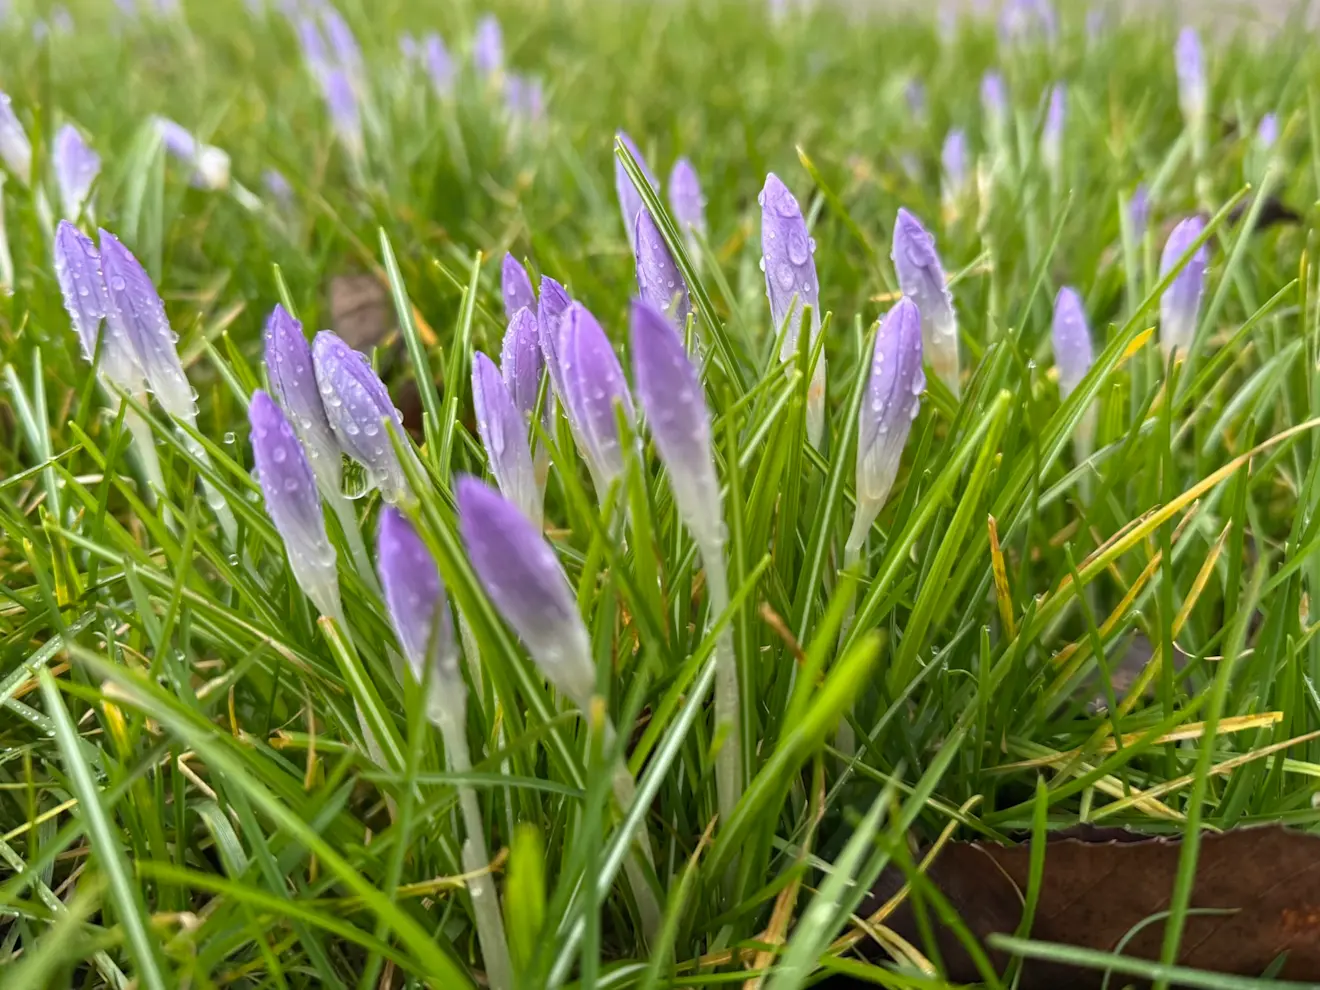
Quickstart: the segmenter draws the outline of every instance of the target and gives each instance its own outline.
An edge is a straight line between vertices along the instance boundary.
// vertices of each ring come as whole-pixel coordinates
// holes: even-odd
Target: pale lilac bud
[[[177,336],[171,328],[161,299],[150,277],[137,259],[115,236],[102,229],[99,234],[102,269],[109,300],[107,318],[112,334],[130,340],[149,387],[163,408],[178,419],[193,424],[196,416],[195,394],[186,376],[177,351]]]
[[[1033,41],[1038,37],[1047,41],[1053,40],[1057,30],[1056,14],[1048,0],[1007,0],[1001,11],[999,30],[1001,43],[1007,46]]]
[[[505,497],[519,507],[530,520],[539,526],[542,518],[542,493],[537,480],[528,439],[527,420],[516,405],[498,368],[484,353],[477,352],[473,359],[472,380],[473,404],[478,431],[491,472]]]
[[[340,448],[327,418],[317,380],[311,349],[300,322],[294,319],[281,304],[276,306],[266,322],[264,356],[272,392],[289,417],[310,458],[312,466],[323,487],[330,491],[339,491],[342,472]]]
[[[1209,252],[1206,244],[1202,244],[1164,292],[1160,303],[1160,339],[1166,358],[1175,351],[1181,351],[1185,355],[1195,335],[1204,287]],[[1160,268],[1161,279],[1169,274],[1204,231],[1204,221],[1198,216],[1192,216],[1179,223],[1170,234],[1162,252]]]
[[[399,50],[404,62],[410,65],[419,60],[421,51],[417,38],[409,32],[402,32],[399,38]]]
[[[453,59],[440,35],[435,32],[430,32],[423,38],[425,66],[437,95],[443,98],[452,95],[456,73],[456,69]]]
[[[348,74],[342,69],[334,68],[325,73],[322,80],[323,93],[335,134],[351,156],[361,158],[365,149],[359,103]]]
[[[997,72],[986,72],[982,79],[980,90],[982,107],[991,125],[992,129],[998,131],[1007,123],[1007,98],[1005,86],[1002,76]]]
[[[942,149],[941,158],[944,186],[944,197],[946,204],[951,207],[963,198],[968,186],[968,167],[966,137],[964,131],[959,128],[953,128],[948,132]]]
[[[296,32],[303,57],[312,75],[318,79],[324,75],[330,64],[325,41],[320,28],[313,17],[303,16],[296,22]]]
[[[603,500],[610,485],[622,474],[624,467],[624,449],[620,438],[616,407],[621,405],[625,419],[631,422],[635,419],[633,406],[619,361],[602,328],[593,315],[581,304],[573,302],[565,315],[561,335],[561,368],[564,380],[564,404],[592,476],[599,498]]]
[[[53,162],[57,185],[59,189],[64,213],[67,219],[76,221],[89,201],[90,190],[101,168],[101,160],[98,154],[89,147],[76,127],[66,123],[57,134],[54,143]]]
[[[564,378],[560,359],[563,321],[572,301],[563,286],[551,277],[543,276],[541,281],[537,313],[538,336],[543,357],[555,392],[561,402],[565,402]]]
[[[284,542],[291,570],[299,586],[323,615],[339,618],[342,612],[339,591],[335,551],[327,535],[315,476],[295,432],[276,403],[263,390],[253,392],[248,411],[251,428],[251,440],[258,479],[265,500],[267,512]]]
[[[1041,137],[1041,159],[1048,173],[1057,178],[1061,174],[1062,164],[1062,146],[1066,107],[1066,93],[1063,85],[1057,84],[1050,91],[1045,121]]]
[[[638,212],[643,208],[642,198],[625,169],[622,160],[616,156],[615,161],[615,174],[616,190],[630,246],[635,255],[636,251],[635,236],[635,223]],[[619,130],[616,134],[616,140],[624,145],[653,189],[658,193],[660,189],[660,184],[636,145],[625,132]]]
[[[1259,122],[1256,134],[1256,141],[1259,148],[1264,151],[1270,151],[1277,141],[1279,134],[1279,124],[1277,115],[1271,112],[1265,114]]]
[[[650,212],[643,207],[637,214],[634,237],[636,263],[635,267],[639,293],[642,298],[667,314],[678,327],[684,326],[692,309],[687,285]]]
[[[23,184],[28,184],[31,178],[32,151],[30,142],[26,131],[14,112],[11,99],[7,94],[0,92],[0,157],[9,171]]]
[[[111,304],[102,274],[100,255],[92,241],[66,219],[57,226],[54,249],[55,274],[84,358],[90,363],[95,359],[101,325]],[[143,388],[143,374],[131,341],[127,336],[121,322],[107,323],[99,357],[99,368],[108,380],[127,392],[136,394]]]
[[[512,116],[533,123],[543,120],[545,112],[543,87],[538,79],[509,72],[505,80],[505,99],[507,108]]]
[[[679,227],[687,236],[690,251],[695,258],[699,238],[704,238],[706,232],[705,203],[697,173],[687,158],[680,158],[675,163],[669,179],[669,201],[673,215]]]
[[[919,79],[908,79],[904,89],[905,98],[909,112],[913,117],[919,120],[925,118],[927,100],[925,86]]]
[[[1105,10],[1097,6],[1090,9],[1087,13],[1085,21],[1085,32],[1087,37],[1088,45],[1094,45],[1103,40],[1108,24],[1108,19]]]
[[[388,613],[403,653],[419,683],[425,681],[429,667],[432,676],[439,679],[444,694],[463,690],[451,617],[443,583],[433,556],[408,520],[395,507],[387,506],[381,513],[377,534],[377,569]]]
[[[537,320],[533,310],[524,306],[515,312],[504,336],[501,354],[501,371],[514,403],[526,420],[530,420],[535,408],[539,393],[542,369],[544,365]]]
[[[262,182],[266,192],[282,206],[286,207],[292,205],[293,199],[293,190],[287,178],[280,172],[273,168],[267,168],[262,175]]]
[[[460,533],[472,567],[495,608],[517,634],[545,677],[583,710],[588,707],[595,685],[595,672],[590,657],[590,641],[572,589],[553,549],[518,508],[475,478],[461,476],[456,486]]]
[[[1148,191],[1144,184],[1138,184],[1128,201],[1128,217],[1135,237],[1139,240],[1144,238],[1149,224],[1150,204]]]
[[[395,502],[408,493],[409,487],[400,461],[386,427],[386,421],[392,422],[400,437],[404,437],[402,422],[383,383],[370,366],[366,356],[354,350],[330,330],[316,334],[312,349],[316,379],[327,418],[340,450],[367,468],[373,484],[379,487],[386,501]]]
[[[156,132],[166,150],[173,156],[180,160],[190,164],[194,162],[198,154],[198,142],[188,130],[173,120],[161,117],[154,117],[153,122]]]
[[[190,180],[194,186],[214,190],[223,190],[228,186],[230,175],[230,158],[224,151],[213,146],[201,144],[193,135],[176,122],[160,117],[154,117],[153,124],[162,144],[170,155],[195,168]]]
[[[501,26],[494,15],[488,14],[480,19],[475,29],[472,54],[474,67],[480,76],[487,77],[497,74],[502,70],[504,62],[503,36]]]
[[[360,47],[351,29],[338,10],[327,4],[322,13],[322,20],[336,63],[353,79],[360,79],[363,71],[363,59]]]
[[[506,317],[511,318],[521,309],[528,308],[534,311],[537,305],[536,296],[530,278],[522,264],[511,254],[506,253],[501,266],[501,288]]]
[[[700,379],[685,350],[683,342],[663,311],[643,299],[632,304],[631,327],[632,357],[637,392],[649,429],[667,469],[677,509],[699,545],[706,549],[722,545],[724,538],[720,491],[712,451],[710,417]]]
[[[1185,27],[1179,34],[1175,47],[1175,65],[1178,84],[1179,103],[1185,119],[1194,130],[1203,127],[1207,109],[1207,83],[1202,45],[1198,34],[1192,27]]]
[[[922,319],[916,304],[909,298],[903,298],[886,314],[877,332],[866,389],[859,412],[856,469],[857,509],[848,545],[855,550],[864,543],[867,533],[890,493],[910,430],[920,408],[920,396],[926,385],[922,364]]]
[[[903,294],[914,302],[920,312],[924,352],[938,376],[957,397],[960,388],[957,320],[943,267],[936,251],[934,238],[913,214],[900,207],[896,221],[891,255]]]
[[[1070,287],[1064,287],[1059,290],[1055,301],[1052,326],[1052,340],[1061,398],[1066,399],[1083,379],[1093,363],[1093,351],[1091,337],[1083,301],[1077,291]]]

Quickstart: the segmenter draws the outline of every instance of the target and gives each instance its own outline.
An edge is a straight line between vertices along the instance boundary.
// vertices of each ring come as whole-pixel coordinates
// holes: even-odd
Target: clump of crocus
[[[695,260],[699,255],[699,242],[706,234],[705,202],[696,170],[687,158],[679,158],[674,165],[669,178],[668,193],[670,205],[674,218],[687,239],[689,252]]]
[[[1091,335],[1082,298],[1075,289],[1065,286],[1059,290],[1055,300],[1051,336],[1061,398],[1066,400],[1077,387],[1090,369],[1094,360]],[[1083,417],[1074,436],[1079,459],[1084,459],[1093,450],[1096,415],[1095,406],[1090,405]]]
[[[942,179],[942,198],[945,211],[949,216],[956,216],[968,193],[969,185],[968,155],[967,150],[966,133],[960,128],[952,128],[946,136],[941,153]]]
[[[65,218],[76,221],[85,210],[90,217],[92,212],[90,198],[91,188],[101,169],[101,158],[86,142],[77,128],[70,124],[65,124],[56,135],[53,147],[53,167]]]
[[[410,490],[402,464],[385,425],[391,423],[404,441],[402,421],[383,383],[370,366],[366,356],[354,350],[330,330],[316,334],[312,348],[316,379],[327,418],[340,450],[364,466],[386,501],[396,502],[407,495]]]
[[[0,158],[10,173],[20,182],[27,186],[31,180],[32,158],[32,147],[26,131],[13,109],[11,98],[6,94],[0,91]]]
[[[1040,150],[1041,160],[1056,196],[1060,193],[1062,186],[1062,167],[1063,155],[1062,150],[1066,108],[1066,90],[1059,84],[1052,87],[1049,94],[1045,120],[1041,136]]]
[[[539,527],[542,519],[542,491],[536,477],[531,451],[528,442],[528,423],[513,400],[498,367],[484,354],[478,351],[474,357],[472,371],[472,395],[477,426],[491,472],[505,498],[519,507],[533,524]]]
[[[640,297],[664,312],[679,327],[684,327],[692,310],[688,287],[650,211],[642,207],[637,214],[634,234],[636,278]]]
[[[253,393],[248,410],[256,471],[269,515],[284,543],[290,566],[296,581],[321,614],[344,624],[334,548],[327,535],[316,477],[296,433],[281,409],[266,392],[258,390]]]
[[[1202,243],[1161,295],[1160,312],[1160,341],[1167,361],[1173,353],[1180,352],[1184,358],[1194,339],[1205,285],[1205,276],[1208,260],[1208,247]],[[1160,274],[1162,279],[1171,273],[1204,231],[1204,221],[1198,216],[1192,216],[1179,223],[1169,235],[1161,255]]]
[[[762,261],[773,325],[784,335],[779,357],[781,362],[789,360],[798,350],[801,325],[806,308],[810,306],[810,326],[809,347],[814,348],[821,328],[818,280],[813,257],[815,245],[808,233],[804,216],[797,201],[779,178],[771,172],[758,199],[762,209]],[[807,435],[810,443],[818,447],[825,431],[826,361],[823,352],[816,362],[808,390],[807,413]]]
[[[957,320],[943,267],[936,251],[934,238],[909,211],[900,207],[895,225],[891,255],[903,294],[913,300],[920,312],[924,352],[940,380],[958,397],[960,390],[960,380]]]
[[[377,565],[387,609],[402,651],[418,684],[429,686],[427,716],[441,731],[450,772],[460,775],[472,771],[466,732],[467,689],[459,670],[457,647],[444,586],[432,555],[410,523],[396,508],[388,507],[381,513],[377,542]],[[479,803],[471,785],[459,783],[458,796],[466,834],[462,849],[463,868],[468,875],[477,932],[491,990],[508,990],[512,985],[511,969],[497,890],[488,867],[490,860]]]
[[[636,255],[635,226],[637,215],[644,205],[640,194],[634,186],[623,164],[622,158],[615,156],[615,178],[616,190],[631,251]],[[653,189],[659,194],[660,184],[636,145],[626,133],[619,131],[616,135],[616,141],[626,147],[632,157]]]
[[[560,359],[562,330],[562,324],[572,302],[571,298],[561,284],[549,276],[543,276],[540,285],[540,290],[536,312],[538,337],[543,357],[555,392],[562,403],[566,402],[563,372]]]
[[[719,481],[713,458],[710,417],[697,369],[692,365],[680,337],[664,312],[646,300],[633,303],[631,322],[632,357],[637,392],[650,430],[668,473],[677,511],[700,549],[710,601],[711,622],[728,606],[729,598],[724,547],[725,538]],[[738,675],[730,628],[726,626],[718,639],[715,705],[716,737],[724,737],[716,762],[718,804],[722,820],[727,821],[742,793],[742,744],[740,735]]]
[[[1193,138],[1194,151],[1199,155],[1203,152],[1208,104],[1208,90],[1203,51],[1199,36],[1193,27],[1184,27],[1179,34],[1174,48],[1175,66],[1178,85],[1178,100],[1184,119]]]
[[[501,265],[501,290],[506,316],[511,319],[519,310],[526,308],[535,311],[537,305],[535,292],[526,269],[512,254],[506,254]]]
[[[478,75],[484,78],[494,78],[500,74],[504,65],[504,51],[502,30],[499,22],[493,14],[486,14],[477,23],[472,42],[472,57],[474,67]]]
[[[617,357],[598,321],[584,306],[575,302],[569,306],[562,325],[559,356],[563,378],[563,402],[582,454],[587,463],[599,501],[604,501],[612,484],[623,474],[625,450],[619,431],[618,412],[620,407],[627,422],[635,421],[634,409],[625,378]]]

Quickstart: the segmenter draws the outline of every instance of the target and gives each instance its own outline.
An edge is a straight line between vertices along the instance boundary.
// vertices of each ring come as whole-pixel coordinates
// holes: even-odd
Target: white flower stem
[[[743,779],[739,681],[731,627],[727,626],[719,633],[716,643],[716,677],[714,698],[715,738],[720,741],[715,761],[717,804],[721,822],[728,822],[743,793]],[[709,540],[700,547],[709,599],[709,621],[713,623],[729,606],[729,595],[726,567],[722,542]]]
[[[623,867],[634,896],[641,922],[643,936],[648,946],[655,945],[660,934],[663,918],[662,911],[647,878],[648,872],[654,873],[654,862],[648,835],[643,832],[634,843],[633,854],[624,861]],[[635,782],[625,762],[620,758],[612,777],[612,790],[622,812],[626,813],[634,803],[636,787]],[[612,724],[609,724],[608,733],[613,736]]]
[[[844,548],[843,567],[845,573],[852,571],[858,566],[870,523],[864,520],[860,511],[855,518],[853,530],[850,534]],[[836,733],[836,748],[846,757],[850,759],[856,754],[856,740],[854,730],[845,716],[839,723]],[[841,623],[839,642],[841,648],[855,617],[855,585],[853,589],[849,591],[849,601]]]
[[[158,497],[165,493],[165,483],[150,424],[130,406],[125,403],[124,414],[124,422],[132,438],[135,458],[147,483],[146,502],[149,506],[155,506]]]
[[[322,485],[323,494],[329,502],[343,532],[354,566],[362,580],[373,593],[380,597],[381,591],[374,568],[372,566],[351,501],[337,491],[331,491]]]
[[[203,477],[201,483],[206,502],[215,516],[226,541],[226,545],[231,551],[237,548],[237,521],[223,494]],[[203,446],[188,432],[181,430],[183,443],[193,455],[202,463],[211,466],[211,461]],[[188,425],[195,427],[195,422]]]

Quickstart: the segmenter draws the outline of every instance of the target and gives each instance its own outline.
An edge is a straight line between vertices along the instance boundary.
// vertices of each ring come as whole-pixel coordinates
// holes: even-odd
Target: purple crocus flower
[[[1062,84],[1057,84],[1050,89],[1046,116],[1042,132],[1040,151],[1042,161],[1048,173],[1056,183],[1061,175],[1062,167],[1062,146],[1066,107],[1066,92]]]
[[[473,403],[478,432],[487,456],[489,466],[504,497],[519,507],[530,520],[539,527],[542,519],[542,493],[536,477],[528,440],[527,421],[515,402],[498,368],[484,353],[477,352],[473,359],[472,378]]]
[[[317,380],[312,352],[300,322],[294,319],[282,305],[276,305],[266,322],[264,356],[272,392],[289,417],[309,456],[312,467],[323,488],[332,492],[339,492],[342,473],[340,447],[329,422]]]
[[[637,215],[633,241],[635,245],[636,275],[640,297],[666,313],[678,327],[684,326],[692,310],[688,287],[650,212],[643,207]]]
[[[253,393],[248,410],[256,471],[268,513],[284,543],[292,572],[299,586],[322,614],[343,621],[336,565],[336,553],[327,535],[316,478],[294,430],[277,404],[262,390]]]
[[[1093,362],[1093,349],[1084,304],[1078,292],[1070,287],[1064,287],[1059,290],[1055,301],[1052,326],[1052,340],[1061,398],[1066,399],[1075,389],[1090,369]]]
[[[700,238],[704,238],[706,233],[705,202],[697,173],[688,158],[680,158],[675,162],[669,178],[669,202],[674,218],[687,237],[690,252],[695,259]]]
[[[554,551],[523,513],[498,493],[468,475],[457,480],[456,493],[460,534],[473,569],[495,608],[518,635],[544,676],[583,711],[588,710],[595,685],[595,672],[590,659],[590,641],[572,589]]]
[[[633,301],[631,316],[631,348],[637,392],[649,429],[668,471],[677,510],[703,552],[717,552],[724,540],[720,488],[712,453],[710,417],[699,376],[684,348],[683,342],[664,311],[644,299]]]
[[[1206,244],[1202,244],[1162,294],[1160,306],[1160,340],[1166,359],[1177,350],[1185,356],[1195,335],[1204,288],[1209,251]],[[1161,255],[1160,274],[1162,279],[1170,273],[1204,231],[1204,221],[1198,216],[1192,216],[1180,222],[1169,235]]]
[[[101,157],[87,145],[78,129],[71,124],[65,124],[58,132],[54,141],[53,164],[65,217],[75,222],[86,206],[90,209],[89,197],[91,188],[101,168]]]
[[[479,20],[474,34],[472,54],[474,67],[481,77],[490,77],[496,75],[503,69],[504,61],[503,35],[499,22],[493,14],[487,14]]]
[[[863,545],[872,524],[888,498],[912,424],[920,409],[920,396],[926,385],[922,364],[922,317],[912,298],[903,298],[883,318],[875,340],[870,373],[859,412],[856,469],[857,505],[853,528],[848,539],[848,548],[854,553]]]
[[[152,120],[155,130],[167,152],[180,160],[191,163],[196,159],[198,152],[198,142],[188,130],[176,122],[167,118],[157,116]]]
[[[636,254],[635,233],[635,223],[637,215],[643,206],[642,197],[633,184],[624,167],[622,159],[615,157],[615,174],[616,190],[631,250]],[[658,180],[635,144],[625,132],[619,131],[616,135],[616,140],[625,146],[647,180],[658,194],[661,188]]]
[[[287,178],[279,171],[273,168],[268,168],[262,174],[262,184],[268,194],[282,206],[287,207],[292,205],[293,199],[293,189]]]
[[[1088,46],[1093,46],[1101,42],[1107,29],[1108,21],[1106,12],[1103,8],[1096,6],[1088,10],[1085,22],[1085,31],[1087,38]]]
[[[1279,132],[1279,124],[1277,115],[1271,112],[1265,114],[1259,122],[1256,134],[1256,142],[1259,148],[1264,151],[1270,151],[1278,140]]]
[[[624,467],[624,451],[618,425],[616,406],[621,405],[626,419],[631,423],[635,418],[633,405],[619,361],[602,328],[593,315],[581,304],[573,302],[565,315],[561,335],[561,366],[564,382],[563,400],[577,440],[588,465],[599,499],[604,500],[611,484],[622,474]]]
[[[1179,34],[1175,46],[1175,65],[1178,84],[1179,103],[1185,119],[1192,129],[1199,132],[1204,126],[1207,108],[1207,83],[1203,51],[1199,36],[1193,27],[1184,27]]]
[[[399,50],[404,62],[410,65],[419,61],[421,56],[421,49],[417,38],[409,32],[402,32],[399,38]]]
[[[310,16],[301,16],[296,23],[296,33],[304,60],[313,77],[320,79],[329,70],[330,62],[324,37],[315,19]]]
[[[1145,237],[1149,222],[1150,206],[1148,191],[1144,183],[1136,186],[1128,201],[1128,216],[1135,238],[1139,240]]]
[[[7,94],[0,92],[0,157],[9,171],[24,185],[28,184],[31,178],[32,149],[26,131],[14,112],[11,99]]]
[[[339,67],[347,73],[351,80],[361,80],[363,73],[363,56],[358,42],[351,29],[339,11],[328,3],[322,10],[322,21],[335,61]]]
[[[162,407],[171,415],[189,424],[195,423],[196,415],[195,393],[186,376],[177,351],[177,336],[171,328],[161,299],[151,279],[136,257],[113,235],[101,228],[99,235],[102,271],[108,293],[107,319],[112,336],[130,341],[150,389]]]
[[[564,288],[557,280],[544,275],[541,280],[537,314],[538,336],[543,357],[555,392],[561,402],[566,402],[563,371],[560,356],[562,349],[562,323],[573,301]]]
[[[505,80],[505,101],[510,114],[515,118],[535,123],[544,118],[544,94],[541,82],[537,79],[509,72]]]
[[[920,120],[925,117],[927,100],[925,85],[918,79],[913,78],[908,80],[904,88],[905,98],[909,112],[913,118]]]
[[[1007,98],[1005,85],[1002,76],[997,72],[989,71],[982,78],[980,89],[982,108],[988,119],[992,133],[1000,134],[1007,122]]]
[[[942,148],[941,159],[943,178],[944,197],[946,208],[952,209],[961,201],[968,187],[968,168],[966,134],[961,128],[952,128],[948,133]]]
[[[403,437],[402,421],[383,383],[370,366],[366,356],[354,350],[332,331],[321,331],[314,339],[312,349],[316,379],[330,427],[342,451],[366,467],[375,485],[379,487],[386,501],[395,502],[407,494],[409,488],[403,468],[385,425],[386,420],[393,422],[398,433]]]
[[[506,253],[501,266],[501,289],[506,315],[510,318],[521,309],[528,308],[534,311],[537,305],[535,292],[525,268],[512,254]]]
[[[891,255],[903,294],[912,299],[920,312],[924,351],[938,376],[957,397],[960,387],[957,320],[943,267],[936,251],[934,239],[915,216],[901,207],[896,221]]]
[[[1039,36],[1048,41],[1053,39],[1057,31],[1057,21],[1055,12],[1048,0],[1008,0],[1001,10],[999,29],[1001,43],[1007,46],[1028,42]]]
[[[544,363],[536,315],[532,309],[524,306],[513,314],[504,337],[501,353],[501,370],[513,401],[524,417],[529,420],[534,412],[540,388],[541,374]]]
[[[361,160],[365,149],[359,103],[349,75],[342,69],[334,68],[327,71],[322,78],[323,93],[334,131],[350,156],[356,160]]]
[[[821,325],[818,280],[813,258],[815,242],[809,237],[804,216],[797,201],[779,178],[770,172],[759,197],[762,213],[762,263],[775,333],[787,328],[779,356],[781,362],[789,360],[798,350],[798,342],[804,310],[811,307],[810,346],[814,347]],[[817,362],[808,391],[807,428],[809,442],[818,447],[824,432],[824,405],[826,385],[826,362],[823,353]]]
[[[419,684],[426,680],[429,668],[432,678],[431,687],[463,691],[451,617],[443,583],[433,557],[411,524],[398,509],[388,505],[381,513],[377,534],[377,569],[388,613],[402,652]]]
[[[154,117],[152,123],[167,153],[194,168],[191,178],[192,185],[205,189],[222,190],[228,186],[230,177],[230,158],[222,149],[201,143],[186,129],[174,121],[161,117]]]
[[[102,322],[109,311],[110,301],[102,273],[100,255],[93,242],[68,220],[61,220],[57,227],[54,246],[54,268],[65,306],[77,335],[84,358],[90,363],[95,359]],[[131,394],[140,392],[144,386],[143,373],[132,344],[121,322],[106,323],[106,332],[100,343],[99,369],[111,383]]]
[[[437,95],[443,98],[452,95],[456,73],[454,61],[440,35],[434,31],[427,34],[423,40],[425,66]]]

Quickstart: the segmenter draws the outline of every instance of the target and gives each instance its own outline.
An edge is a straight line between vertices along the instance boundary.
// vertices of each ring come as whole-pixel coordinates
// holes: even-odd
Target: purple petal
[[[330,64],[325,41],[320,29],[313,17],[305,16],[297,20],[296,31],[303,57],[312,75],[319,78],[326,72]]]
[[[273,394],[289,417],[310,458],[315,473],[327,490],[338,491],[342,472],[340,448],[328,421],[318,384],[311,349],[300,324],[281,305],[277,305],[266,322],[264,355]]]
[[[495,608],[518,635],[546,678],[583,709],[588,705],[595,686],[595,673],[590,660],[590,643],[570,585],[554,551],[523,513],[493,490],[470,476],[461,476],[456,485],[460,533],[472,567]]]
[[[1194,126],[1199,126],[1204,119],[1207,105],[1207,84],[1203,52],[1199,36],[1193,28],[1185,26],[1179,34],[1175,46],[1175,66],[1178,84],[1179,103],[1186,120]]]
[[[345,71],[335,68],[325,73],[322,84],[325,101],[336,134],[350,154],[357,156],[362,153],[364,145],[359,104],[349,76]]]
[[[110,302],[101,269],[100,255],[92,241],[66,220],[59,223],[55,236],[54,259],[56,276],[84,357],[89,363],[95,358],[99,329],[109,310]],[[137,393],[144,387],[143,375],[131,342],[123,333],[122,326],[107,323],[98,366],[109,381],[129,393]]]
[[[360,47],[351,29],[338,10],[327,4],[322,13],[322,21],[332,50],[339,67],[352,77],[360,77],[363,69],[363,59]]]
[[[968,174],[966,135],[961,128],[953,128],[948,132],[942,149],[941,158],[943,175],[949,195],[945,198],[957,200],[966,186]]]
[[[643,207],[637,215],[634,237],[637,282],[641,298],[666,313],[677,326],[684,326],[692,309],[687,285],[650,212]]]
[[[692,164],[685,158],[680,158],[675,163],[669,179],[669,199],[674,218],[682,230],[692,232],[703,238],[706,233],[705,200],[702,193],[698,176]],[[689,237],[689,243],[694,244],[695,240]]]
[[[28,184],[31,178],[32,151],[30,141],[24,128],[14,112],[11,99],[7,94],[0,92],[0,157],[9,171],[24,185]]]
[[[900,207],[896,221],[891,255],[903,294],[915,303],[921,315],[923,345],[926,356],[939,376],[956,396],[960,393],[957,321],[943,268],[935,248],[934,238],[910,212]]]
[[[453,91],[456,69],[453,59],[440,35],[435,32],[429,32],[424,39],[424,57],[427,71],[437,95],[447,98]]]
[[[542,513],[542,497],[534,469],[528,438],[527,420],[516,405],[498,368],[485,354],[478,352],[474,356],[472,374],[473,403],[478,432],[487,456],[489,467],[505,497],[519,507],[535,525],[540,525]]]
[[[1184,355],[1192,342],[1197,326],[1200,305],[1205,286],[1205,274],[1209,258],[1208,244],[1202,244],[1162,295],[1160,309],[1160,340],[1166,356],[1177,350],[1183,351]],[[1160,268],[1161,279],[1169,274],[1204,230],[1204,222],[1199,216],[1192,216],[1179,223],[1170,234],[1162,252]]]
[[[1278,117],[1274,112],[1264,114],[1259,122],[1256,134],[1256,140],[1259,147],[1267,151],[1273,148],[1278,139],[1279,131]]]
[[[1077,291],[1070,287],[1062,287],[1056,296],[1052,326],[1052,339],[1061,397],[1065,400],[1083,379],[1093,363],[1092,343],[1083,301]]]
[[[473,40],[473,63],[478,74],[484,77],[489,77],[501,71],[504,63],[503,35],[499,22],[494,15],[488,14],[481,18],[477,25]]]
[[[511,254],[506,253],[501,266],[501,289],[506,315],[510,320],[520,309],[527,308],[535,311],[537,305],[536,296],[530,278],[522,264]]]
[[[544,275],[541,280],[537,315],[538,333],[542,354],[556,394],[561,402],[565,401],[564,377],[559,355],[562,349],[562,323],[572,301],[565,289],[558,281]]]
[[[634,186],[624,167],[622,160],[615,156],[615,174],[616,190],[630,246],[635,255],[636,250],[635,237],[635,223],[638,212],[643,208],[643,202],[641,196]],[[636,145],[624,131],[618,131],[615,138],[625,146],[649,183],[656,192],[660,192],[660,184]]]
[[[1041,155],[1043,163],[1050,172],[1057,174],[1062,165],[1062,145],[1066,106],[1066,93],[1062,84],[1056,84],[1050,91],[1046,116],[1041,138]]]
[[[1128,201],[1128,215],[1135,237],[1139,240],[1144,238],[1148,227],[1150,210],[1149,194],[1144,184],[1138,184]]]
[[[66,219],[76,220],[87,203],[91,188],[101,168],[101,157],[87,145],[78,129],[70,124],[65,124],[57,134],[54,142],[53,165]]]
[[[516,312],[510,322],[504,338],[501,353],[501,371],[514,403],[527,421],[533,415],[540,389],[541,375],[544,362],[540,346],[539,331],[536,317],[531,309],[524,307]]]
[[[278,406],[264,391],[254,391],[249,407],[252,446],[258,479],[265,499],[267,512],[284,542],[291,568],[299,585],[323,615],[338,616],[341,612],[336,565],[336,555],[327,535],[315,476],[293,429]]]
[[[993,126],[1001,125],[1005,120],[1007,113],[1007,97],[1003,77],[997,72],[992,72],[985,73],[981,82],[981,101],[983,110],[990,119]]]
[[[619,433],[616,406],[622,404],[625,418],[630,422],[635,419],[633,406],[619,361],[599,323],[585,307],[576,302],[571,304],[565,318],[562,335],[562,370],[564,378],[564,404],[589,467],[600,499],[604,500],[608,488],[622,473],[624,466],[624,451]]]
[[[267,193],[282,205],[287,207],[293,203],[293,189],[287,178],[280,172],[273,168],[267,168],[262,175],[262,183]]]
[[[188,130],[176,122],[162,117],[155,117],[152,122],[165,149],[176,158],[190,164],[194,162],[198,154],[198,142]]]
[[[377,536],[377,567],[388,613],[403,653],[419,683],[425,680],[428,666],[443,681],[448,691],[462,690],[452,623],[443,583],[433,557],[411,524],[396,508],[387,505],[381,513]]]
[[[645,300],[635,300],[632,306],[631,323],[632,358],[637,392],[650,431],[668,471],[677,509],[699,544],[705,547],[719,546],[724,540],[720,488],[712,455],[710,417],[698,373],[686,353],[683,342],[665,313]]]

